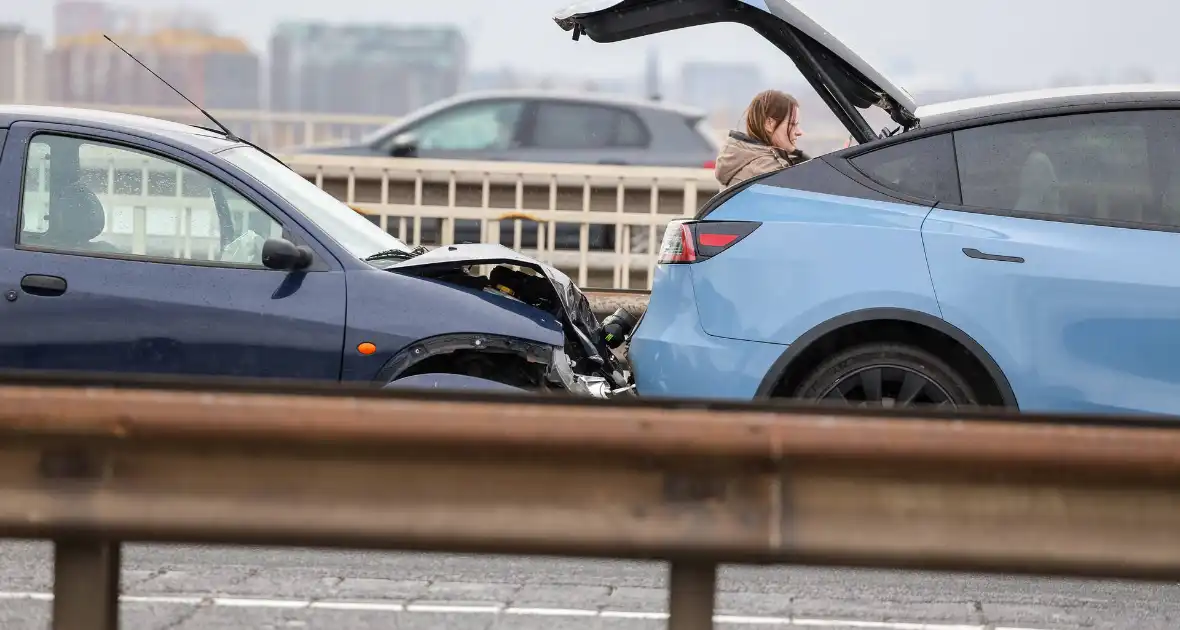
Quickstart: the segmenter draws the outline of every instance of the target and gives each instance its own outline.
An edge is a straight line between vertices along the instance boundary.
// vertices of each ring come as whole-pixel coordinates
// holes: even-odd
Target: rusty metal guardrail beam
[[[582,290],[591,304],[591,309],[601,318],[609,315],[622,306],[637,317],[645,313],[650,296],[650,291],[644,290],[597,288],[587,288]]]
[[[120,542],[197,542],[669,559],[671,563],[669,628],[683,630],[711,628],[716,566],[726,562],[814,564],[1055,574],[1178,580],[1180,568],[1180,430],[1147,422],[1119,426],[1055,424],[1036,418],[978,420],[792,412],[780,408],[733,405],[711,409],[671,402],[604,403],[600,401],[486,397],[427,399],[382,394],[326,395],[51,386],[0,386],[0,536],[55,540],[54,630],[112,630],[116,627]]]

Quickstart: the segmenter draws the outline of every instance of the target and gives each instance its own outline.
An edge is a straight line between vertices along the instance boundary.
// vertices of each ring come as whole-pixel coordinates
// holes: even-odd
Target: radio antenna
[[[212,122],[225,134],[228,139],[232,141],[245,143],[245,141],[238,137],[226,126],[219,121],[207,111],[186,96],[178,89],[117,43],[110,37],[105,34],[102,36],[113,45],[154,76],[191,105]]]

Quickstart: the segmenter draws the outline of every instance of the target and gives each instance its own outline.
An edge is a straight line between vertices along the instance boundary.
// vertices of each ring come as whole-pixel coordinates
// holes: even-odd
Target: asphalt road
[[[666,609],[665,570],[662,564],[469,556],[197,547],[130,546],[124,550],[123,627],[129,630],[168,630],[369,629],[654,630],[666,626],[661,614]],[[718,627],[732,630],[776,627],[873,628],[880,630],[1116,629],[1171,630],[1180,627],[1180,586],[1172,585],[802,568],[733,568],[722,571]],[[0,627],[4,630],[46,630],[51,584],[51,553],[48,545],[0,541]]]

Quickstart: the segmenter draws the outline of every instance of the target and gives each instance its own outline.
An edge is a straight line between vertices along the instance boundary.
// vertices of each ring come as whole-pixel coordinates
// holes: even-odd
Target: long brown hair
[[[765,121],[770,120],[775,121],[775,128],[782,124],[789,124],[799,106],[798,102],[793,96],[777,90],[766,90],[755,96],[746,110],[745,115],[747,135],[760,141],[768,146],[772,146],[771,133],[766,131]]]

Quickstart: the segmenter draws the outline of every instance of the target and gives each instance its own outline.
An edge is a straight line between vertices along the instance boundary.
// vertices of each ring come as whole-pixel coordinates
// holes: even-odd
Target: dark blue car
[[[57,108],[0,106],[0,323],[0,368],[308,379],[394,385],[476,384],[603,395],[626,386],[626,374],[609,350],[585,296],[561,272],[499,245],[459,245],[434,250],[412,249],[261,150],[219,131],[122,114]]]

